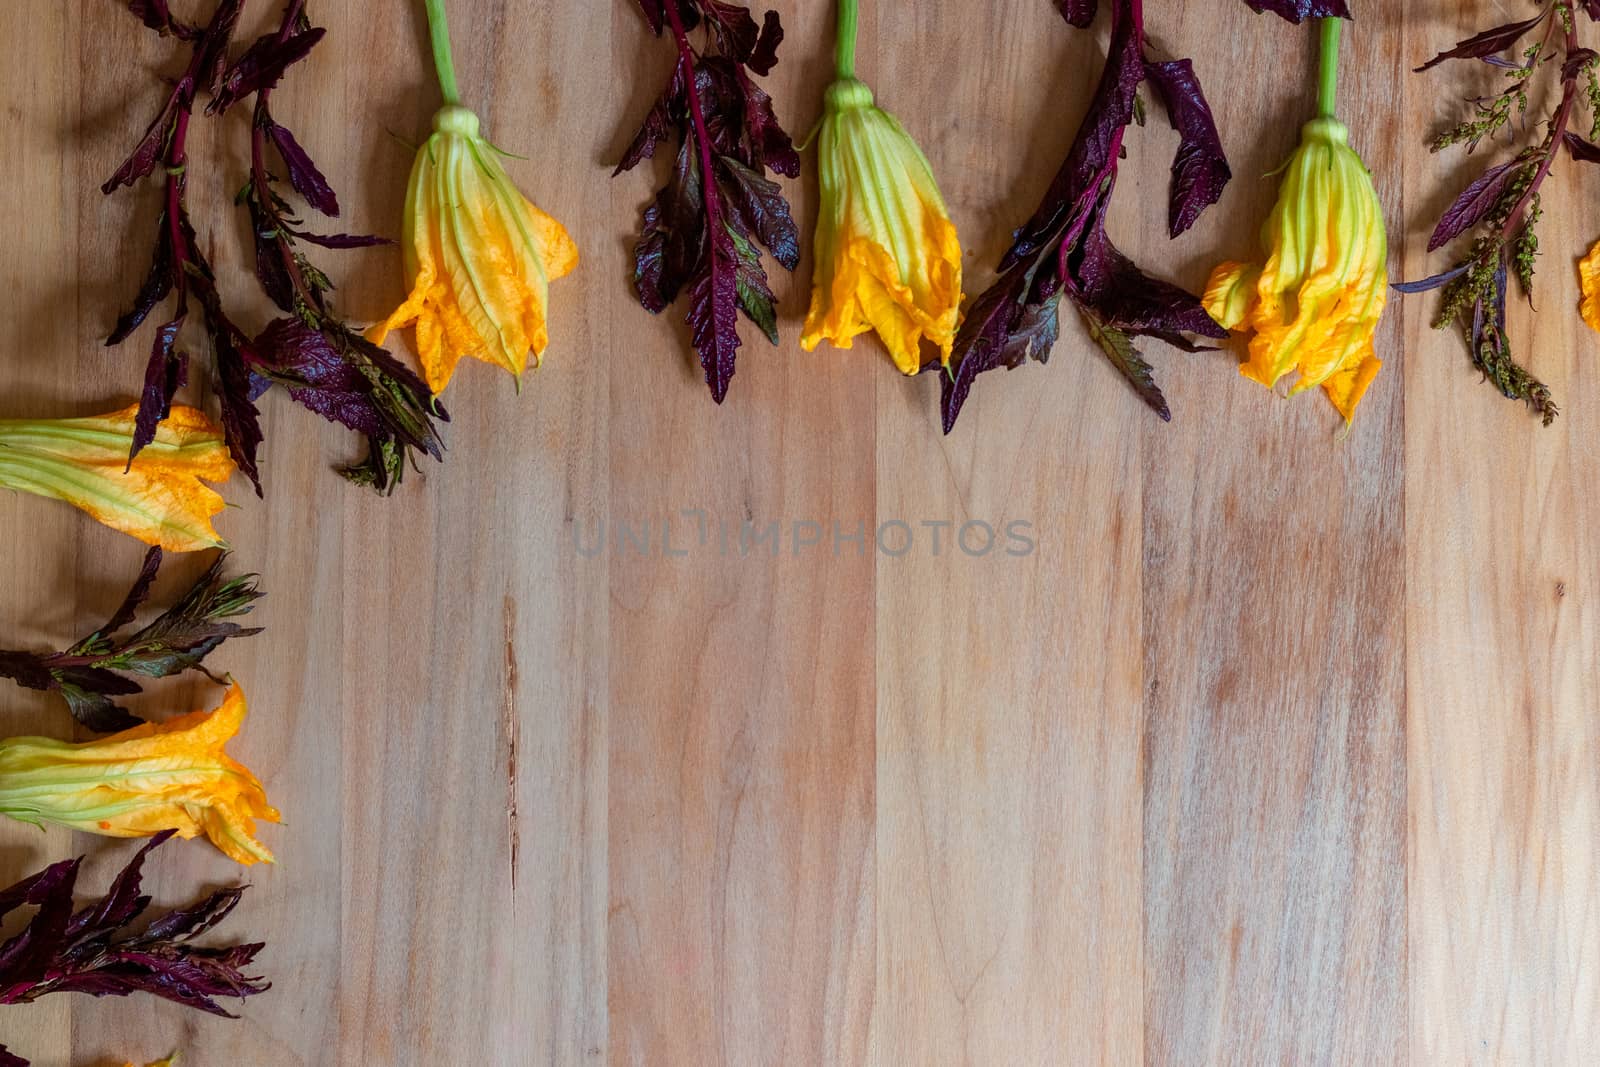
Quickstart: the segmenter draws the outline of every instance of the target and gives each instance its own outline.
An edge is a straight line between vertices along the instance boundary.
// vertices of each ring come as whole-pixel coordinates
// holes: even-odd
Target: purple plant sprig
[[[101,900],[75,911],[73,896],[82,857],[57,863],[0,891],[0,920],[25,905],[37,909],[28,924],[0,946],[0,1006],[30,1003],[52,993],[73,992],[99,997],[146,993],[214,1015],[235,1018],[217,1002],[220,997],[246,998],[267,991],[271,984],[242,973],[264,947],[261,942],[204,948],[191,943],[224,921],[243,897],[244,887],[225,888],[187,908],[172,911],[150,923],[140,934],[127,929],[150,907],[151,897],[140,894],[142,864],[149,853],[175,835],[170,829],[156,835],[136,853]],[[27,1063],[0,1046],[0,1065]]]
[[[251,368],[261,362],[250,337],[227,314],[217,287],[215,273],[200,247],[187,210],[187,138],[199,92],[216,90],[225,69],[228,47],[246,0],[220,0],[209,23],[198,29],[172,19],[163,0],[129,0],[130,10],[159,33],[190,43],[190,62],[174,84],[165,104],[129,157],[101,187],[106,195],[151,176],[159,165],[165,172],[163,204],[151,270],[130,307],[119,319],[105,344],[110,348],[123,343],[168,297],[176,297],[172,317],[158,328],[146,368],[129,462],[154,438],[158,424],[169,416],[174,397],[187,380],[189,356],[179,345],[179,336],[189,314],[191,295],[200,306],[203,324],[214,350],[225,435],[232,458],[261,496],[257,451],[262,439]]]
[[[63,651],[42,652],[0,649],[0,675],[26,688],[60,694],[77,723],[99,733],[130,729],[144,722],[112,699],[143,692],[137,678],[165,678],[196,670],[220,685],[223,681],[206,668],[203,660],[229,639],[252,636],[262,631],[231,621],[249,613],[261,596],[254,573],[226,579],[221,575],[229,554],[220,552],[206,572],[176,602],[148,624],[132,632],[125,633],[148,596],[163,559],[163,550],[152,546],[132,588],[109,621]]]
[[[655,35],[670,34],[679,55],[665,91],[653,106],[615,173],[631,170],[676,132],[680,146],[670,180],[643,214],[643,228],[635,250],[635,287],[642,306],[653,313],[663,312],[687,288],[689,295],[688,322],[708,387],[717,404],[725,399],[741,344],[736,321],[742,311],[775,345],[778,339],[775,298],[761,261],[761,246],[784,268],[794,270],[799,260],[799,235],[780,187],[766,176],[767,169],[791,178],[799,176],[799,157],[773,112],[771,99],[750,76],[770,73],[784,33],[776,13],[768,11],[759,25],[745,7],[722,0],[637,0]],[[706,48],[697,50],[688,35],[699,26],[706,30]]]
[[[1486,167],[1447,208],[1431,235],[1428,250],[1433,253],[1460,238],[1471,237],[1471,245],[1453,267],[1426,279],[1394,286],[1403,293],[1443,291],[1435,327],[1458,327],[1465,336],[1473,364],[1506,398],[1523,401],[1548,427],[1560,413],[1548,386],[1515,360],[1507,328],[1508,291],[1513,277],[1531,303],[1543,188],[1563,148],[1576,161],[1600,163],[1600,54],[1580,44],[1576,11],[1600,21],[1600,0],[1549,0],[1535,16],[1484,31],[1453,46],[1417,69],[1419,73],[1453,60],[1478,60],[1503,73],[1507,82],[1500,91],[1474,101],[1472,116],[1436,136],[1431,146],[1435,153],[1463,145],[1468,153],[1504,135],[1514,142],[1512,158]],[[1525,121],[1531,85],[1559,59],[1559,99],[1545,122],[1531,125]],[[1587,138],[1572,130],[1580,101],[1590,109],[1593,124]],[[1543,26],[1538,42],[1520,49],[1518,61],[1506,58],[1527,35]],[[1515,148],[1517,132],[1542,129],[1543,136]]]
[[[1030,360],[1046,363],[1059,336],[1059,304],[1064,295],[1078,311],[1091,338],[1147,405],[1166,421],[1171,412],[1150,368],[1133,346],[1134,336],[1153,336],[1183,350],[1198,350],[1190,335],[1219,339],[1228,335],[1207,315],[1197,297],[1172,284],[1148,277],[1113,245],[1104,227],[1128,128],[1136,119],[1138,89],[1148,81],[1161,98],[1182,142],[1172,168],[1168,234],[1177,238],[1218,198],[1231,175],[1209,107],[1189,60],[1152,60],[1145,39],[1142,0],[1111,0],[1111,35],[1106,65],[1092,102],[1066,160],[1034,216],[1013,235],[1013,243],[1000,264],[1000,276],[969,308],[955,342],[953,371],[943,377],[942,413],[945,433],[952,431],[977,376],[998,368],[1015,369]],[[1062,16],[1078,29],[1090,26],[1097,12],[1098,0],[1056,0]]]
[[[448,415],[418,376],[338,316],[327,298],[333,283],[296,248],[299,241],[333,250],[390,243],[384,238],[346,234],[327,235],[310,232],[273,187],[279,180],[269,161],[272,151],[282,163],[289,185],[311,209],[331,218],[341,213],[334,189],[290,130],[271,116],[271,94],[288,68],[306,58],[325,33],[308,22],[305,0],[288,0],[278,29],[258,39],[227,71],[207,111],[218,114],[253,94],[250,179],[238,195],[249,211],[254,236],[256,273],[263,290],[286,317],[272,321],[255,339],[264,359],[257,373],[268,382],[282,386],[297,403],[366,437],[369,446],[365,461],[340,469],[347,478],[382,492],[391,492],[418,451],[442,460],[444,447],[434,420],[448,421]]]

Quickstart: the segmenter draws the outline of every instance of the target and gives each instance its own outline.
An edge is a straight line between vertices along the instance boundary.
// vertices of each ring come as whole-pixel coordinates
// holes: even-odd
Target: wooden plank
[[[0,360],[0,418],[57,417],[83,413],[74,354],[79,344],[77,272],[79,253],[75,162],[59,134],[77,121],[76,66],[82,25],[71,5],[51,5],[30,12],[27,60],[0,66],[0,97],[10,102],[9,120],[0,129],[0,151],[8,162],[8,179],[0,193],[0,232],[7,234],[8,252],[0,261],[0,320],[8,340],[6,357]],[[0,543],[10,547],[0,572],[0,648],[51,649],[76,637],[81,519],[74,510],[51,500],[0,492]],[[6,1009],[0,1024],[0,1042],[40,1067],[68,1067],[73,1035],[71,1005],[59,998]],[[73,854],[73,834],[0,820],[0,888]],[[71,735],[72,725],[59,700],[0,681],[0,729],[5,734]]]
[[[1427,329],[1437,302],[1427,297],[1408,302],[1405,324],[1408,353],[1406,430],[1410,848],[1411,1052],[1413,1063],[1556,1065],[1592,1061],[1600,1032],[1600,763],[1600,540],[1600,504],[1592,490],[1599,474],[1600,393],[1594,372],[1600,345],[1578,317],[1576,261],[1600,232],[1593,175],[1568,165],[1547,182],[1537,312],[1518,301],[1509,328],[1518,356],[1552,388],[1564,414],[1549,430],[1479,380],[1457,335]],[[1449,114],[1474,73],[1464,65],[1406,79],[1408,201],[1427,207],[1430,218],[1414,220],[1419,233],[1468,177],[1457,154],[1431,159],[1421,153],[1421,139]],[[1414,65],[1462,37],[1507,20],[1503,5],[1473,0],[1456,6],[1409,5],[1407,65]],[[1425,256],[1419,239],[1406,259],[1408,276],[1422,277],[1446,266],[1445,255]],[[1585,22],[1581,29],[1591,46],[1599,35]]]
[[[1140,472],[1137,404],[1072,323],[1050,365],[988,376],[978,387],[954,435],[939,437],[936,381],[901,379],[876,343],[824,358],[874,382],[878,397],[878,523],[908,523],[916,541],[903,558],[880,557],[878,576],[878,958],[870,1062],[883,1065],[1137,1063],[1142,1043],[1140,871]],[[1029,216],[1070,143],[1098,72],[1098,45],[1065,25],[1050,4],[1014,5],[1005,18],[977,18],[957,7],[872,4],[863,25],[862,71],[928,152],[964,240],[969,293],[982,291],[1016,226]],[[1002,532],[994,551],[974,556],[986,540],[973,522]],[[1014,521],[1035,546],[1029,553],[1002,533]],[[885,527],[885,544],[900,547],[905,532]],[[938,522],[950,523],[937,554],[933,542]]]
[[[618,1064],[772,1065],[860,1063],[873,983],[873,558],[831,545],[833,522],[849,530],[873,517],[873,394],[851,368],[804,356],[796,347],[810,265],[791,278],[774,266],[784,344],[775,350],[748,325],[729,399],[715,408],[688,346],[681,305],[654,319],[632,304],[616,271],[607,287],[609,355],[627,368],[611,378],[611,531],[650,529],[650,554],[612,537],[610,633],[610,1062]],[[618,3],[611,93],[617,101],[614,152],[620,152],[671,69],[671,45],[648,37],[636,9]],[[822,90],[824,69],[814,60],[831,16],[821,4],[778,3],[787,32],[782,61],[765,83],[790,129],[803,133]],[[669,158],[612,183],[611,239],[623,247]],[[746,522],[762,533],[777,523],[781,545],[766,541],[741,556],[739,534]],[[662,524],[672,524],[673,553],[662,548]],[[809,208],[800,186],[788,185],[798,209]],[[708,537],[702,542],[692,510],[704,513]],[[796,547],[814,531],[823,530],[821,545]]]
[[[599,1063],[604,1054],[606,559],[583,560],[572,550],[572,529],[604,518],[608,365],[585,335],[619,270],[606,235],[611,206],[603,183],[572,180],[573,169],[597,161],[606,142],[603,67],[567,64],[565,57],[609,54],[608,21],[555,18],[559,5],[455,0],[450,5],[463,92],[508,157],[506,168],[527,194],[579,236],[580,273],[552,284],[551,344],[543,368],[527,373],[520,396],[506,374],[477,361],[462,365],[445,398],[452,414],[445,465],[430,465],[392,501],[352,494],[344,509],[347,559],[344,696],[344,954],[338,1018],[340,1063]],[[391,178],[367,193],[378,226],[398,218],[412,153],[384,131],[421,136],[436,106],[420,4],[392,0],[384,14],[349,11],[337,31],[348,56],[370,56],[345,71],[346,93],[369,100],[352,171]],[[398,259],[383,255],[356,295],[365,317],[382,315],[398,290]],[[538,39],[537,52],[503,45]]]
[[[1234,354],[1161,357],[1174,397],[1174,425],[1144,424],[1146,1060],[1150,1063],[1398,1063],[1406,1050],[1405,924],[1404,572],[1400,329],[1391,315],[1377,341],[1388,362],[1347,438],[1320,394],[1284,401],[1236,375]],[[1237,179],[1222,210],[1175,246],[1166,246],[1159,204],[1171,137],[1141,137],[1137,150],[1144,259],[1182,263],[1179,281],[1202,286],[1214,255],[1245,259],[1259,255],[1255,231],[1276,195],[1272,172],[1296,143],[1301,119],[1311,110],[1312,35],[1232,3],[1151,12],[1152,31],[1194,55],[1202,82],[1210,86]],[[1394,23],[1369,23],[1351,32],[1340,104],[1375,172],[1393,227],[1406,217],[1393,151],[1404,129],[1396,100],[1404,61]]]

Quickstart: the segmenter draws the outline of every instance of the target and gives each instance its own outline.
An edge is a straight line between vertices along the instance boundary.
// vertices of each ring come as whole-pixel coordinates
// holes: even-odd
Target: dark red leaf
[[[208,114],[224,111],[240,100],[262,90],[274,87],[289,67],[305,58],[326,33],[323,27],[314,27],[284,38],[276,32],[258,38],[222,76],[213,99],[207,108]]]
[[[172,246],[165,212],[158,221],[158,239],[151,268],[137,295],[131,308],[119,318],[106,342],[108,348],[122,343],[143,323],[153,309],[173,291],[175,277]]]
[[[659,37],[662,33],[664,26],[663,0],[635,0],[654,33]]]
[[[761,33],[747,61],[749,67],[757,74],[763,76],[768,75],[777,63],[777,51],[784,39],[784,31],[777,11],[769,10],[764,15]]]
[[[1350,18],[1351,14],[1348,5],[1348,0],[1245,0],[1255,12],[1271,12],[1297,24],[1308,18],[1325,18],[1329,17]]]
[[[159,423],[170,415],[171,405],[178,391],[187,383],[188,356],[176,348],[177,338],[187,315],[180,310],[178,317],[162,325],[156,332],[146,370],[129,456],[129,465],[144,447],[155,439]]]
[[[333,234],[319,234],[293,229],[292,234],[297,239],[332,250],[387,246],[395,243],[392,239],[374,235],[350,234],[345,233]]]
[[[680,147],[671,179],[658,193],[653,204],[644,211],[643,229],[635,250],[635,284],[642,305],[653,313],[660,313],[674,301],[699,264],[704,243],[704,219],[698,159],[691,141],[685,140]]]
[[[717,161],[723,179],[720,183],[725,201],[739,222],[741,230],[757,237],[779,264],[791,271],[797,268],[800,256],[798,230],[779,185],[732,158],[723,157]]]
[[[653,157],[656,148],[671,136],[676,123],[683,121],[685,110],[683,63],[679,62],[666,89],[647,114],[640,128],[613,172],[613,177],[632,169],[645,159]]]
[[[707,263],[690,288],[687,320],[691,330],[693,344],[699,354],[706,381],[716,402],[723,403],[734,372],[736,353],[741,344],[737,331],[738,298],[736,252],[731,236],[719,221],[713,223],[707,253]]]
[[[169,99],[163,110],[149,125],[134,150],[113,175],[100,186],[102,194],[109,194],[123,186],[131,186],[154,171],[158,164],[171,136],[172,126],[181,105],[175,92]]]
[[[1563,137],[1563,142],[1572,158],[1576,161],[1594,163],[1600,163],[1600,146],[1586,139],[1571,131],[1567,131]]]
[[[1146,75],[1162,99],[1174,129],[1180,134],[1180,145],[1173,164],[1169,211],[1169,235],[1174,238],[1189,229],[1207,207],[1217,203],[1232,176],[1210,108],[1203,94],[1191,62],[1186,60],[1146,63]]]
[[[1506,51],[1528,32],[1543,22],[1549,13],[1549,8],[1528,20],[1499,26],[1485,31],[1458,43],[1455,47],[1439,54],[1415,70],[1420,73],[1451,59],[1483,58]]]
[[[1128,333],[1173,338],[1186,333],[1223,340],[1229,333],[1216,324],[1205,311],[1199,299],[1176,285],[1148,277],[1113,245],[1105,231],[1102,208],[1086,230],[1080,247],[1070,261],[1069,287],[1078,304],[1094,311],[1107,325]]]
[[[148,549],[142,563],[139,575],[119,606],[107,622],[98,629],[97,634],[112,634],[131,623],[134,619],[138,610],[148,598],[150,589],[157,576],[163,557],[163,551],[158,545]]]
[[[284,162],[291,185],[312,208],[329,217],[339,217],[340,207],[335,193],[327,180],[287,127],[272,122],[268,133]]]
[[[198,31],[194,27],[174,18],[170,13],[167,0],[128,0],[128,6],[133,14],[141,19],[148,28],[156,30],[163,36],[174,36],[181,40],[191,40]]]
[[[1072,25],[1079,28],[1087,28],[1093,21],[1097,12],[1098,0],[1057,0],[1057,5],[1064,18]]]
[[[1478,223],[1492,210],[1508,182],[1515,178],[1521,168],[1520,160],[1515,160],[1492,167],[1470,184],[1444,214],[1429,240],[1428,251],[1436,251]]]

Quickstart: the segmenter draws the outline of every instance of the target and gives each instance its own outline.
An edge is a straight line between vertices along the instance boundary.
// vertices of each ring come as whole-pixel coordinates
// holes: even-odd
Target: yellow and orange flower
[[[147,724],[95,741],[78,744],[37,737],[11,738],[0,742],[0,813],[34,825],[49,823],[111,837],[147,837],[169,829],[188,839],[204,833],[224,854],[244,865],[273,861],[273,856],[255,837],[255,819],[280,822],[279,813],[269,805],[262,785],[252,772],[226,754],[223,747],[239,731],[247,711],[243,693],[235,683],[217,709],[193,712],[161,724]]]
[[[428,386],[437,394],[448,385],[460,360],[468,356],[497,365],[520,377],[531,350],[536,368],[548,343],[548,283],[575,269],[578,250],[564,227],[524,198],[501,166],[499,150],[479,135],[479,117],[460,105],[447,105],[434,116],[434,132],[416,156],[407,194],[402,242],[410,296],[388,319],[370,330],[369,338],[380,345],[390,331],[415,324],[418,354]]]
[[[1290,395],[1320,385],[1348,424],[1381,366],[1372,341],[1387,300],[1387,241],[1382,209],[1368,169],[1348,144],[1348,129],[1334,118],[1321,116],[1304,126],[1301,144],[1286,166],[1277,204],[1263,227],[1266,264],[1223,263],[1214,270],[1205,297],[1206,310],[1222,327],[1255,331],[1241,374],[1270,388],[1292,370],[1300,372]]]
[[[1580,282],[1582,295],[1581,314],[1584,321],[1594,330],[1600,331],[1600,243],[1597,243],[1580,263]]]
[[[203,482],[223,483],[235,470],[220,428],[198,409],[177,406],[130,465],[128,460],[138,406],[131,407],[93,418],[41,420],[0,420],[0,487],[56,498],[78,507],[102,523],[147,543],[170,551],[185,552],[225,546],[210,520],[227,505],[221,496]]]
[[[812,300],[800,344],[810,352],[824,341],[846,350],[858,334],[875,330],[903,374],[917,374],[922,366],[921,341],[932,341],[947,365],[958,324],[962,282],[961,251],[957,232],[925,156],[896,119],[875,105],[871,89],[853,77],[842,77],[829,87],[819,134],[821,208],[816,233]]]
[[[176,1067],[179,1060],[178,1054],[176,1052],[164,1058],[145,1065],[145,1067]],[[137,1067],[130,1061],[124,1064],[124,1067]]]

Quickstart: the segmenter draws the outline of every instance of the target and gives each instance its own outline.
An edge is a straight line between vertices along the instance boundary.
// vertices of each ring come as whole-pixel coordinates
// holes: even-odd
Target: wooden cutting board
[[[875,344],[805,355],[796,344],[811,265],[781,279],[782,345],[748,334],[728,403],[714,408],[689,357],[681,310],[652,319],[631,298],[629,250],[651,175],[607,176],[672,62],[627,0],[451,0],[463,87],[528,194],[571,228],[583,251],[579,273],[555,285],[549,359],[516,396],[506,376],[474,363],[450,387],[449,454],[382,501],[331,474],[353,442],[278,395],[266,400],[265,502],[235,483],[223,531],[270,595],[256,616],[268,632],[221,653],[254,709],[237,747],[287,816],[230,931],[269,942],[260,964],[275,986],[230,1022],[151,1002],[60,997],[0,1012],[0,1039],[44,1067],[141,1063],[181,1046],[193,1065],[574,1065],[1541,1064],[1592,1063],[1600,1036],[1600,349],[1576,316],[1576,259],[1600,232],[1600,183],[1563,162],[1549,189],[1539,305],[1512,313],[1520,349],[1564,403],[1548,431],[1478,381],[1456,336],[1430,330],[1431,298],[1395,300],[1378,341],[1386,365],[1348,437],[1319,397],[1289,402],[1237,377],[1234,352],[1188,355],[1148,345],[1176,413],[1171,426],[1151,418],[1070,322],[1050,364],[983,380],[956,434],[939,435],[932,381],[901,379]],[[100,343],[147,265],[153,189],[99,194],[181,63],[112,0],[21,0],[2,15],[10,61],[0,67],[2,416],[84,414],[129,401],[149,337],[109,351]],[[865,2],[859,68],[928,151],[964,237],[970,291],[981,286],[1064,155],[1100,70],[1100,38],[1066,28],[1047,0]],[[1110,230],[1139,262],[1193,288],[1219,257],[1247,257],[1310,98],[1310,35],[1229,0],[1150,1],[1152,30],[1168,51],[1195,57],[1238,176],[1221,205],[1177,244],[1165,240],[1165,185],[1175,138],[1158,119],[1132,137]],[[418,2],[310,3],[328,38],[273,100],[343,195],[342,229],[396,233],[411,151],[436,103]],[[1432,273],[1424,235],[1461,177],[1424,142],[1471,88],[1471,70],[1407,73],[1435,50],[1526,7],[1486,0],[1357,1],[1342,103],[1387,204],[1396,277]],[[142,548],[56,504],[0,499],[0,642],[43,647],[103,618],[137,567]],[[246,268],[247,221],[229,203],[246,170],[243,116],[200,123],[190,186],[196,220],[247,326],[269,314]],[[769,89],[797,135],[813,122],[830,67],[832,5],[781,0],[787,38]],[[133,845],[0,827],[0,883],[67,855],[89,854],[84,887],[99,890]],[[381,318],[401,296],[397,251],[321,254],[352,318]],[[163,905],[240,876],[219,854],[193,843],[158,853],[149,882]],[[950,538],[968,523],[1028,523],[1031,553],[967,555]],[[66,716],[36,693],[3,692],[4,731],[66,734]],[[214,699],[209,687],[176,684],[141,706],[175,713]],[[848,539],[898,520],[916,538],[901,556]],[[808,233],[817,195],[810,163],[790,192]],[[743,524],[783,539],[739,553]],[[277,20],[277,4],[257,0],[248,32]],[[204,565],[185,559],[163,589]]]

